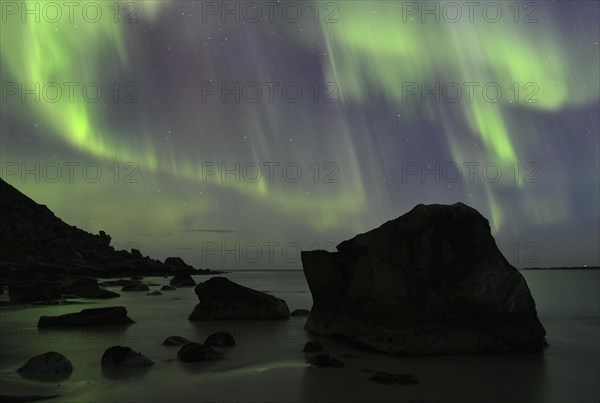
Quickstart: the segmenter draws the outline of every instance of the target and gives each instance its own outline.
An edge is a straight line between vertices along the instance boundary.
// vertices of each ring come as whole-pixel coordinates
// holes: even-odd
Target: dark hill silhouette
[[[169,258],[163,263],[158,260],[143,256],[137,249],[116,251],[110,244],[112,238],[101,230],[97,236],[64,222],[45,206],[37,203],[0,178],[0,273],[2,277],[35,273],[65,274],[104,277],[142,275],[167,275],[185,272],[192,274],[209,274],[214,272],[207,270],[196,270],[178,258]]]

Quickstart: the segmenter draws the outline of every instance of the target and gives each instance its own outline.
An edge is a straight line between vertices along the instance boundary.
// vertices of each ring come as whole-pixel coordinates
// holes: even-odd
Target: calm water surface
[[[271,322],[191,322],[186,319],[198,300],[191,288],[167,292],[160,296],[148,296],[143,293],[122,293],[121,298],[109,300],[76,300],[86,305],[46,306],[0,309],[0,394],[55,394],[61,397],[49,401],[85,402],[246,401],[379,401],[464,402],[598,402],[600,398],[598,382],[600,378],[600,271],[524,271],[524,275],[536,301],[539,315],[547,331],[550,345],[543,354],[454,356],[446,357],[392,357],[364,350],[341,341],[307,335],[303,329],[305,318]],[[311,308],[312,301],[303,272],[235,272],[226,275],[232,280],[249,287],[270,293],[287,301],[290,309]],[[40,315],[52,315],[111,305],[124,305],[136,323],[129,326],[65,330],[37,330],[36,323]],[[231,331],[238,343],[235,347],[224,349],[227,359],[211,363],[183,364],[176,359],[177,347],[162,347],[161,342],[170,335],[179,335],[200,342],[217,329]],[[48,351],[57,351],[67,356],[75,366],[71,378],[58,382],[42,382],[23,379],[16,371],[29,357]],[[101,371],[100,360],[105,349],[116,344],[129,346],[155,360],[155,365],[147,370],[108,373]],[[328,351],[347,364],[343,369],[320,369],[307,366],[302,348],[307,340],[320,340]],[[370,382],[364,369],[416,374],[422,383],[414,386],[381,385]],[[144,278],[147,283],[168,284],[166,278]],[[205,276],[195,280],[205,281]]]

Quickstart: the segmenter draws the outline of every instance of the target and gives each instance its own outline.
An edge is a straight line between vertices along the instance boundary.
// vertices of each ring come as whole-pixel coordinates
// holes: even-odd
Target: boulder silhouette
[[[195,291],[200,301],[189,316],[189,320],[254,319],[287,319],[290,314],[286,302],[271,295],[239,285],[223,277],[215,277],[197,285]]]
[[[126,324],[135,323],[132,319],[128,317],[126,308],[121,306],[115,306],[113,307],[85,309],[76,313],[72,313],[56,316],[41,316],[38,322],[38,327],[71,326],[82,326],[113,325]]]
[[[406,214],[375,229],[338,244],[336,252],[316,251],[302,252],[303,269],[315,302],[305,325],[309,332],[321,335],[339,335],[386,353],[415,355],[502,352],[539,352],[545,345],[545,331],[537,316],[534,300],[524,279],[517,269],[510,265],[499,250],[491,233],[488,221],[476,210],[461,203],[451,205],[419,205]]]

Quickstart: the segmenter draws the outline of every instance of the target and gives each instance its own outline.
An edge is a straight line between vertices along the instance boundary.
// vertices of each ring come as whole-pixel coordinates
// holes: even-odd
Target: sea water
[[[192,288],[182,288],[156,296],[147,296],[145,292],[122,293],[120,298],[105,300],[77,299],[82,304],[17,308],[4,307],[0,311],[0,394],[21,395],[59,395],[47,401],[74,402],[258,401],[289,402],[311,401],[410,402],[598,402],[600,398],[600,271],[568,270],[522,271],[536,301],[539,316],[547,331],[549,347],[541,354],[523,354],[415,357],[386,356],[344,341],[309,335],[303,328],[306,317],[295,317],[282,321],[239,321],[193,322],[186,319],[198,300]],[[227,277],[240,284],[272,294],[287,301],[290,310],[312,307],[312,298],[302,271],[228,272]],[[37,329],[36,322],[41,315],[57,315],[87,308],[123,305],[136,323],[128,326],[70,329]],[[201,343],[211,333],[219,330],[230,331],[236,339],[236,346],[222,349],[227,358],[221,361],[187,364],[176,360],[178,347],[166,347],[161,344],[166,337],[176,334]],[[74,371],[68,379],[50,382],[25,380],[15,371],[33,355],[55,350],[63,354],[73,363]],[[128,346],[152,359],[156,364],[150,368],[111,372],[102,371],[100,363],[103,352],[112,345]],[[302,351],[304,342],[318,339],[327,351],[346,364],[344,368],[314,368],[306,364],[307,354]],[[369,381],[370,370],[414,374],[421,382],[417,385],[382,385]],[[145,283],[168,284],[168,278],[144,278]],[[206,281],[207,276],[196,276],[196,282]],[[119,287],[107,288],[119,292]],[[161,287],[152,285],[151,291]]]

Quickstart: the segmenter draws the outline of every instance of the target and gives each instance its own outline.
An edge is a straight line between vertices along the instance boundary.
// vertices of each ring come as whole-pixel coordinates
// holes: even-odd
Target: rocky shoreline
[[[305,329],[317,336],[343,338],[386,354],[419,355],[538,352],[545,346],[545,330],[538,318],[534,302],[523,276],[502,257],[491,234],[488,221],[475,210],[463,204],[418,206],[406,214],[375,229],[338,244],[336,253],[322,251],[302,252],[303,269],[314,301],[312,309],[297,309],[290,313],[287,301],[216,275],[199,282],[192,275],[214,275],[220,272],[196,269],[175,256],[162,262],[143,255],[138,250],[116,251],[110,246],[110,236],[103,232],[93,235],[64,223],[45,207],[37,204],[0,179],[0,285],[8,285],[9,305],[68,303],[69,298],[113,300],[125,293],[142,293],[150,300],[181,288],[193,288],[199,302],[191,310],[187,320],[215,323],[238,321],[294,321],[306,317]],[[60,311],[60,315],[39,317],[38,328],[123,327],[138,323],[120,303],[100,308]],[[220,329],[200,343],[174,334],[161,343],[165,346],[178,346],[171,358],[186,363],[223,360],[238,345],[232,334]],[[118,367],[151,370],[156,361],[120,343],[106,349],[99,362],[106,377],[118,377]],[[24,377],[54,376],[67,377],[78,370],[61,352],[47,351],[30,359],[17,371]],[[337,370],[347,364],[329,352],[322,342],[310,341],[297,351],[309,366]],[[378,384],[414,385],[420,381],[411,374],[369,370],[367,379]],[[167,277],[169,285],[144,282],[144,276]],[[118,293],[106,287],[119,288]]]
[[[4,290],[5,285],[9,287],[10,303],[21,303],[56,300],[61,299],[63,295],[72,295],[80,297],[109,298],[119,296],[100,288],[93,282],[99,278],[117,278],[130,277],[134,280],[146,276],[170,276],[211,275],[223,273],[207,269],[197,269],[177,257],[167,257],[164,262],[144,255],[137,249],[125,250],[115,250],[111,245],[111,236],[102,231],[95,235],[68,224],[57,217],[45,205],[39,205],[0,178],[0,290]]]

